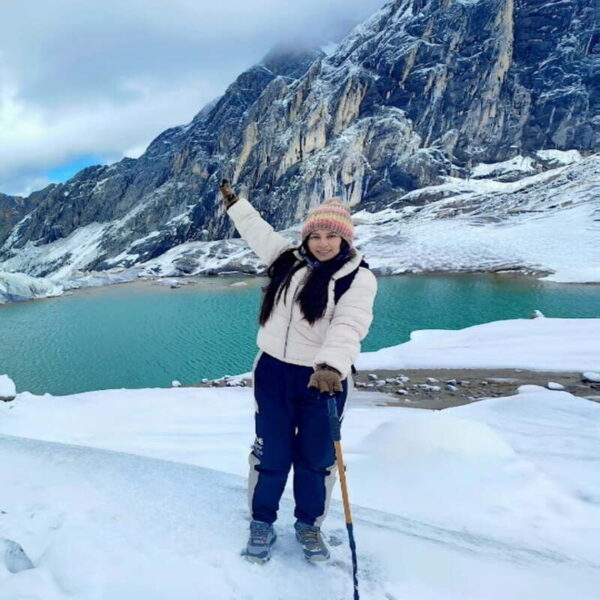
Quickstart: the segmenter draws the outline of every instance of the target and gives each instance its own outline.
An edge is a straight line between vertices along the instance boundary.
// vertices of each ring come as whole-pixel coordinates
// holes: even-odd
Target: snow
[[[94,223],[77,229],[67,237],[48,244],[38,246],[28,241],[24,248],[17,251],[15,255],[0,264],[0,269],[5,269],[15,272],[26,272],[34,274],[41,270],[46,271],[50,265],[59,265],[52,272],[52,280],[59,283],[68,278],[79,269],[83,269],[97,257],[98,248],[106,232],[107,224]],[[13,234],[5,244],[8,245]],[[13,232],[18,231],[18,226]]]
[[[545,371],[586,371],[600,368],[600,319],[580,319],[538,318],[497,321],[455,330],[424,330],[412,331],[409,342],[368,353],[362,353],[357,362],[357,368],[361,370],[417,368],[518,368]]]
[[[130,247],[134,247],[138,245],[143,244],[152,239],[161,235],[159,231],[153,231],[147,235],[134,241],[130,244]],[[108,261],[106,262],[116,262],[116,258]]]
[[[0,559],[0,600],[91,600],[99,597],[120,600],[167,600],[198,597],[260,600],[352,597],[351,571],[339,486],[335,490],[324,532],[331,545],[332,563],[316,567],[306,564],[294,539],[292,494],[288,485],[276,526],[279,536],[271,563],[263,566],[249,564],[239,555],[247,536],[246,494],[247,454],[253,438],[254,399],[250,387],[198,388],[175,387],[167,389],[107,390],[62,396],[19,393],[14,401],[0,404],[0,490],[0,551],[20,544],[32,561]],[[374,406],[369,393],[355,392],[343,422],[343,444],[358,553],[360,591],[362,600],[405,598],[416,600],[495,600],[541,598],[545,600],[596,600],[600,577],[597,542],[600,531],[600,406],[567,393],[527,384],[513,396],[490,399],[440,411]],[[502,348],[511,346],[514,368],[526,358],[536,368],[551,368],[558,348],[562,366],[586,372],[599,357],[600,319],[544,319],[495,322],[462,330],[417,332],[409,343],[360,357],[372,370],[407,367],[407,356],[415,355],[420,367],[436,367],[451,348],[463,368],[507,362]],[[0,396],[8,378],[0,378]]]
[[[47,279],[34,277],[21,273],[15,273],[0,271],[0,304],[11,302],[28,300],[32,298],[44,298],[62,295],[64,288],[60,284],[56,284]]]
[[[561,167],[514,182],[483,181],[448,178],[446,183],[406,194],[402,200],[421,201],[430,193],[449,196],[421,207],[389,209],[368,217],[364,210],[356,215],[363,222],[356,227],[356,236],[372,267],[385,274],[412,272],[444,271],[448,272],[517,270],[546,273],[545,280],[566,283],[579,282],[600,283],[600,224],[598,220],[600,191],[600,156],[596,155],[567,167]]]
[[[317,568],[304,562],[293,538],[291,492],[286,492],[277,526],[279,537],[271,563],[263,567],[248,564],[238,555],[246,540],[246,456],[252,437],[253,413],[252,391],[244,388],[179,388],[101,391],[60,397],[20,394],[12,404],[0,406],[0,446],[3,458],[0,482],[3,492],[0,535],[20,542],[36,568],[0,576],[0,598],[40,600],[111,598],[117,600],[190,598],[195,597],[249,599],[351,598],[350,565],[338,489],[323,531],[343,542],[332,546],[333,564]],[[597,469],[600,453],[592,435],[600,413],[593,403],[545,390],[439,412],[361,405],[359,393],[344,422],[344,443],[358,552],[362,600],[411,596],[414,600],[482,599],[542,597],[548,600],[593,600],[599,582],[595,544],[598,534]]]
[[[104,271],[90,271],[86,272],[76,271],[68,278],[64,279],[64,290],[78,289],[84,287],[90,287],[110,285],[129,282],[133,281],[144,275],[143,269],[139,267],[131,267],[126,269],[121,267],[117,267]]]
[[[168,226],[183,224],[191,224],[192,222],[188,213],[184,213],[177,215],[171,219],[165,224]],[[180,189],[180,187],[187,185],[183,183],[177,183],[177,188]]]
[[[578,399],[566,392],[547,390],[537,385],[520,386],[518,395],[505,399],[487,400],[483,403],[449,409],[444,412],[457,417],[467,417],[475,408],[478,421],[503,432],[503,437],[519,455],[526,453],[541,472],[555,481],[560,481],[561,488],[573,498],[584,500],[587,508],[600,509],[600,478],[596,464],[600,447],[597,440],[600,429],[600,409],[596,403]],[[588,470],[591,466],[595,471]],[[581,464],[588,461],[587,465]]]
[[[125,251],[112,258],[105,261],[107,264],[121,266],[127,262],[128,263],[134,262],[140,257],[139,253],[130,253],[129,251]],[[137,241],[130,245],[130,249],[134,244],[135,245]]]
[[[600,282],[600,228],[593,223],[591,207],[581,206],[553,214],[519,222],[485,226],[473,218],[459,217],[447,221],[418,219],[403,223],[399,220],[369,231],[357,230],[357,237],[371,267],[385,274],[397,274],[405,272],[454,272],[520,270],[551,272],[545,280],[557,282]],[[395,237],[402,243],[395,245],[390,241]]]
[[[537,150],[536,155],[543,160],[551,160],[564,165],[571,164],[582,160],[582,156],[578,150],[573,150],[563,151],[552,149],[547,149],[545,150]]]
[[[19,545],[13,541],[2,538],[0,538],[0,579],[9,572],[10,573],[16,573],[23,570],[33,568],[33,565],[30,560]]]
[[[600,266],[589,266],[572,267],[566,266],[561,268],[559,272],[539,278],[542,280],[558,282],[559,283],[600,283]]]
[[[447,192],[459,195],[474,193],[484,194],[497,192],[508,193],[514,193],[532,188],[554,180],[567,169],[563,166],[537,173],[531,168],[532,159],[519,156],[505,162],[490,164],[479,164],[472,171],[473,176],[484,177],[499,169],[500,173],[522,170],[523,177],[515,181],[500,181],[493,179],[464,179],[449,176],[445,177],[445,183],[433,186],[424,187],[405,194],[401,199],[406,200],[417,200],[434,192]],[[435,209],[443,204],[432,203],[431,208]]]
[[[11,398],[16,396],[16,390],[14,382],[7,375],[3,374],[5,375],[0,375],[0,398]]]
[[[321,50],[327,57],[331,56],[337,51],[339,44],[338,42],[328,42],[328,43],[321,46],[320,48]]]
[[[524,174],[533,173],[535,172],[532,158],[528,157],[517,156],[509,160],[497,163],[480,163],[471,169],[471,176],[476,178],[489,176],[493,174],[498,174],[517,171]]]

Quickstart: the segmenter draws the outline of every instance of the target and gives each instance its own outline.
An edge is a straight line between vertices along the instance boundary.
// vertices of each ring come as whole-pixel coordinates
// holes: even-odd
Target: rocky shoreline
[[[515,395],[521,385],[538,385],[546,388],[566,391],[573,395],[600,403],[600,381],[591,381],[579,372],[534,371],[522,369],[403,369],[395,370],[359,371],[354,377],[356,389],[352,401],[384,405],[438,410],[471,403],[482,399]],[[217,387],[252,386],[251,378],[226,376],[215,380],[204,380],[191,387]]]

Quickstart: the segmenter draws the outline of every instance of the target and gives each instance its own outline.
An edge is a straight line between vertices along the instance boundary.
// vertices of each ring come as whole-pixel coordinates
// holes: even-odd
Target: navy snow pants
[[[255,418],[256,439],[250,454],[249,499],[252,519],[272,523],[276,520],[280,501],[292,464],[294,468],[293,483],[296,519],[310,525],[319,525],[325,515],[336,474],[334,445],[330,433],[327,400],[319,394],[318,389],[306,387],[314,368],[285,363],[263,352],[254,370],[254,393],[257,406]],[[345,379],[342,383],[343,391],[337,395],[338,415],[342,415],[348,391],[348,383]]]

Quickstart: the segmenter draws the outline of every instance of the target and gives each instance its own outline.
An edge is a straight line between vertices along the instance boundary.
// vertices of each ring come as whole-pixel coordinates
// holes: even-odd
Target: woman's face
[[[307,244],[310,252],[320,261],[326,261],[332,259],[340,253],[342,240],[341,236],[338,234],[328,230],[315,230],[309,235]]]

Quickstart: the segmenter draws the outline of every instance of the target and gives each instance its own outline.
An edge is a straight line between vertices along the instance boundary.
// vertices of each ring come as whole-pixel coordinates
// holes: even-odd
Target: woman
[[[276,536],[273,526],[290,468],[294,466],[295,530],[306,559],[312,562],[328,560],[329,552],[320,531],[335,478],[335,451],[330,435],[327,401],[320,394],[337,394],[338,414],[342,415],[351,379],[351,368],[360,351],[360,342],[366,335],[372,319],[373,303],[377,287],[376,279],[352,245],[354,232],[349,209],[337,199],[330,200],[311,212],[303,226],[301,246],[294,247],[265,221],[247,200],[238,198],[224,179],[220,188],[227,211],[241,236],[267,266],[270,279],[261,306],[257,343],[260,350],[254,370],[255,419],[256,437],[250,456],[249,501],[252,519],[249,539],[245,554],[248,560],[261,563],[269,561]]]

